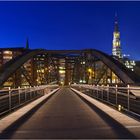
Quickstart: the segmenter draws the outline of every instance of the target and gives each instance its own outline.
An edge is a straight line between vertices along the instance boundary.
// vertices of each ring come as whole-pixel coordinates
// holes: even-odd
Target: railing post
[[[128,98],[127,101],[128,99],[128,112],[130,109],[130,87],[131,86],[127,85],[127,92],[128,96],[127,94]]]
[[[11,111],[11,102],[12,104],[11,99],[11,87],[9,87],[9,111]]]
[[[118,103],[118,86],[117,84],[115,88],[116,98],[116,106]]]
[[[102,99],[103,101],[103,96],[104,90],[104,86],[103,84],[101,90],[102,88],[102,94],[101,97],[102,95]]]
[[[35,86],[33,86],[33,99],[35,95]]]
[[[107,85],[107,102],[109,102],[109,85]]]
[[[45,95],[45,89],[47,88],[43,88],[43,95]]]
[[[92,85],[91,92],[92,90],[92,94],[96,99],[96,91],[95,93],[94,85]]]
[[[19,99],[19,106],[20,104],[20,87],[18,87],[18,91]]]
[[[32,99],[32,87],[30,85],[29,90],[30,99]]]
[[[46,86],[43,90],[44,96],[46,93],[45,94],[46,88]]]
[[[35,87],[36,91],[36,98],[38,95],[37,86]]]
[[[83,91],[80,89],[82,88],[80,84],[79,86],[79,91]]]
[[[99,95],[98,91],[99,93],[98,89],[99,85],[97,85],[97,98],[99,98],[99,97],[98,93]]]
[[[25,88],[25,103],[27,99],[26,90],[26,86]]]
[[[37,97],[39,94],[39,86],[36,87],[37,91],[36,89],[37,93]]]

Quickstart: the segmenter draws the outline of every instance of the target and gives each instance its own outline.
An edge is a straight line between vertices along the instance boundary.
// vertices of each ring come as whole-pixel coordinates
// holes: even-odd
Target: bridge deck
[[[32,114],[25,118],[25,117],[21,119],[15,124],[10,127],[3,133],[2,133],[0,138],[20,138],[24,139],[29,138],[35,139],[36,138],[40,139],[43,138],[135,138],[135,136],[131,133],[124,127],[108,116],[96,107],[92,108],[89,106],[80,98],[72,91],[68,88],[62,88],[55,94],[51,97],[51,98]]]

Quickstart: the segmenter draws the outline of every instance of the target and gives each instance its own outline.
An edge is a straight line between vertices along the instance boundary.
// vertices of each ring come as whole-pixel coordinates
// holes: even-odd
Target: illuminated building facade
[[[55,78],[55,71],[53,65],[48,63],[52,63],[51,62],[48,58],[47,60],[47,55],[43,54],[39,54],[34,57],[28,60],[24,65],[14,72],[14,74],[4,83],[4,87],[26,87],[36,85],[51,83]],[[26,51],[30,51],[30,49],[26,47],[27,48],[1,48],[0,51],[0,68],[7,62],[12,59],[22,54]]]
[[[120,41],[120,35],[118,23],[117,15],[115,15],[115,26],[113,34],[113,43],[112,54],[114,57],[119,59],[122,58],[121,44]]]
[[[118,18],[116,13],[115,18],[115,26],[113,34],[113,41],[112,54],[114,58],[118,60],[125,65],[125,66],[133,71],[134,71],[134,69],[135,65],[136,65],[134,60],[130,60],[127,55],[122,55],[121,45],[120,36],[119,28],[118,23]]]
[[[65,59],[60,59],[59,62],[59,81],[60,83],[58,84],[64,85],[65,77]]]
[[[125,66],[133,71],[136,69],[134,67],[136,66],[136,62],[133,60],[131,60],[127,57],[123,57],[123,62]]]
[[[12,59],[16,57],[26,51],[26,49],[22,47],[18,47],[20,48],[0,48],[0,68],[7,62]],[[8,82],[5,82],[4,86],[11,87],[15,87],[16,85],[19,86],[21,85],[21,81],[24,79],[22,75],[21,76],[21,71],[18,70],[13,74],[14,75],[10,77],[7,81]],[[25,68],[26,66],[28,70],[31,71],[31,69],[30,62],[31,64],[30,60],[28,63],[27,61]]]
[[[13,58],[21,54],[25,51],[25,48],[0,48],[0,67],[7,62]]]

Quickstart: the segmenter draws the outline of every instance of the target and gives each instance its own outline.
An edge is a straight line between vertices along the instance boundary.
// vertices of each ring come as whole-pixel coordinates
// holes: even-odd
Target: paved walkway
[[[32,110],[37,106],[43,102],[43,101],[47,99],[57,91],[60,89],[58,88],[56,89],[55,89],[51,92],[50,92],[39,98],[29,104],[28,104],[25,106],[12,113],[5,117],[1,119],[0,120],[0,131],[1,133],[6,129],[9,127],[19,119],[23,116],[25,115]]]
[[[69,88],[63,87],[65,88],[62,88],[56,93],[45,103],[39,108],[35,110],[27,116],[21,119],[15,124],[10,127],[2,133],[1,134],[1,138],[26,139],[41,139],[46,138],[44,139],[50,138],[48,139],[55,138],[68,139],[73,138],[71,139],[78,138],[80,139],[85,138],[85,139],[92,138],[94,139],[99,138],[107,138],[105,139],[114,138],[136,138],[129,130],[105,113],[96,107],[90,107]]]
[[[83,93],[72,88],[71,88],[72,90],[88,101],[93,105],[102,111],[106,113],[105,114],[109,116],[117,122],[123,126],[130,132],[137,137],[140,138],[140,121],[137,120],[122,113],[110,107],[99,101],[84,94]]]

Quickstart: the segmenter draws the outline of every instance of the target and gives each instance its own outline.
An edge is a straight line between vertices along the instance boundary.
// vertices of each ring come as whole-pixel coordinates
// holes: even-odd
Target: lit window
[[[2,53],[7,54],[11,54],[12,56],[12,51],[5,51]]]
[[[3,56],[3,59],[8,59],[8,60],[13,58],[11,57],[13,56]]]

